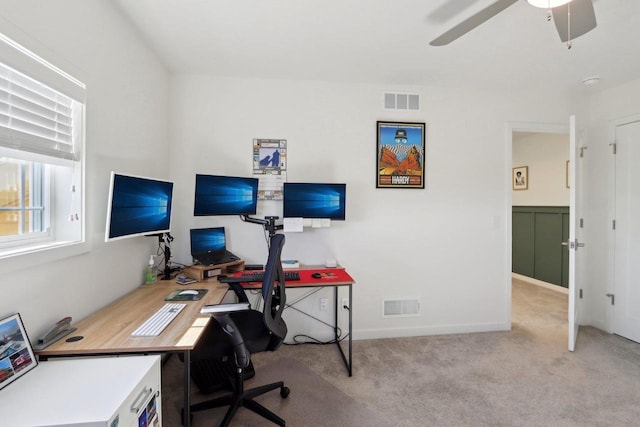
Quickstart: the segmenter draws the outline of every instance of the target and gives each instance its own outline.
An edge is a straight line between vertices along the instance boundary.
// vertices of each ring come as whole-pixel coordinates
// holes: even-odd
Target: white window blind
[[[0,145],[9,148],[50,156],[68,159],[75,159],[73,135],[74,114],[73,109],[74,100],[48,87],[5,65],[0,62]]]
[[[79,160],[84,138],[84,117],[85,85],[60,69],[3,34],[0,34],[0,148],[11,149],[19,152],[39,155],[42,162],[42,155],[51,159]]]

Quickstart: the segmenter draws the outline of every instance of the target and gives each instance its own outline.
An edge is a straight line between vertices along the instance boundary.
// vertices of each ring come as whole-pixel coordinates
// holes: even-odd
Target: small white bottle
[[[156,282],[157,280],[157,273],[155,268],[155,264],[154,260],[153,255],[151,255],[147,266],[145,272],[145,284],[152,284]]]

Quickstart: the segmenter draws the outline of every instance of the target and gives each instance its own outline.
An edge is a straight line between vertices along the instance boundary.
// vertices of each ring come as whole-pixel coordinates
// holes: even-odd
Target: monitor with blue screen
[[[173,186],[172,182],[142,177],[121,174],[112,172],[111,177],[106,224],[105,241],[129,237],[156,234],[168,233],[170,229],[172,202]]]
[[[250,178],[212,175],[197,174],[195,185],[194,216],[201,216],[228,215],[255,215],[257,210],[258,182],[258,178]]]
[[[283,216],[286,218],[293,218],[298,217],[302,218],[319,219],[345,220],[346,200],[346,184],[314,183],[293,183],[285,182],[283,190]]]

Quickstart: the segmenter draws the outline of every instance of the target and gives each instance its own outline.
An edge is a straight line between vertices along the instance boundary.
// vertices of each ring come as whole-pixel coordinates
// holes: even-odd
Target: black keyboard
[[[257,272],[253,273],[243,273],[239,276],[235,276],[219,277],[218,281],[222,283],[233,283],[256,282],[262,282],[264,278],[264,272]],[[284,271],[284,277],[285,281],[293,281],[300,280],[300,275],[298,271]]]

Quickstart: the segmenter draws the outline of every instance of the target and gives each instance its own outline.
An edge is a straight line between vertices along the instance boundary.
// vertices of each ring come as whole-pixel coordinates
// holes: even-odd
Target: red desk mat
[[[290,287],[301,286],[318,286],[355,283],[354,279],[349,275],[345,269],[341,268],[311,268],[309,269],[286,269],[283,271],[298,271],[300,276],[300,280],[290,280],[286,281],[286,285]],[[255,287],[261,283],[258,282],[242,283],[242,287]],[[244,273],[255,273],[255,270],[247,270],[240,272],[234,273],[233,276],[240,276]],[[311,276],[315,273],[318,273],[322,276],[318,278]]]
[[[298,270],[300,275],[300,281],[313,284],[314,283],[325,283],[329,284],[331,283],[354,282],[353,278],[349,275],[345,269],[337,268],[323,268],[317,269],[302,269]],[[318,273],[322,276],[319,279],[312,276],[314,273]],[[294,281],[290,281],[286,283],[296,282]]]

